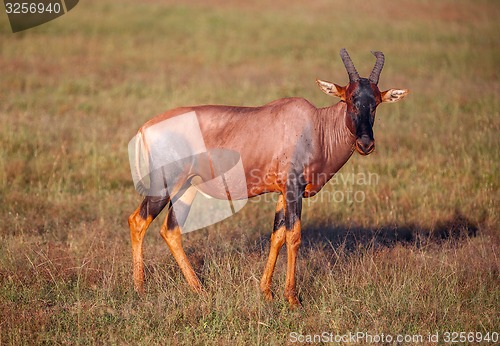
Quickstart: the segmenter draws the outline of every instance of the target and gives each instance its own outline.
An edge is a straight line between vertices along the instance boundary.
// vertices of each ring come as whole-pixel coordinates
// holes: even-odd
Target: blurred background
[[[174,343],[205,344],[222,342],[284,344],[290,333],[361,331],[422,334],[437,330],[498,332],[499,290],[499,119],[500,6],[497,1],[428,0],[374,1],[195,1],[81,1],[70,13],[45,24],[13,35],[2,7],[0,21],[0,344],[44,343]],[[260,298],[257,286],[266,259],[274,212],[273,202],[249,203],[239,214],[221,223],[185,236],[185,247],[208,291],[202,298],[190,293],[158,232],[162,220],[153,222],[145,242],[148,294],[140,301],[132,290],[131,263],[127,217],[142,200],[133,187],[128,164],[127,143],[146,120],[169,109],[182,105],[215,104],[257,106],[285,96],[303,96],[320,108],[337,102],[316,88],[316,77],[343,85],[349,80],[338,53],[341,47],[347,48],[361,76],[368,76],[375,61],[369,50],[382,50],[387,58],[379,83],[380,89],[409,88],[412,94],[398,104],[379,106],[375,126],[376,152],[368,157],[353,156],[338,174],[354,179],[332,181],[325,190],[363,194],[363,202],[317,198],[305,204],[303,219],[304,244],[299,261],[298,285],[305,308],[292,314],[282,298],[285,260],[280,256],[274,282],[276,302],[268,304]],[[379,178],[367,183],[354,178],[371,173]]]

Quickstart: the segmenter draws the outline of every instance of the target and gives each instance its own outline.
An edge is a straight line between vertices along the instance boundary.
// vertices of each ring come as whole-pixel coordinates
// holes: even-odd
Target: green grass
[[[375,334],[426,334],[450,331],[499,332],[500,319],[499,252],[499,86],[500,8],[494,1],[425,1],[332,3],[319,0],[304,2],[203,2],[193,1],[151,3],[84,1],[62,18],[28,31],[11,34],[5,13],[0,15],[0,345],[41,344],[285,344],[291,331],[305,334],[363,332]],[[374,174],[379,178],[368,184],[338,180],[326,186],[323,194],[304,204],[303,240],[298,267],[298,290],[304,308],[292,312],[284,298],[285,254],[279,257],[273,284],[276,300],[269,304],[259,295],[258,284],[266,259],[274,211],[273,202],[250,203],[234,218],[184,236],[184,245],[207,291],[202,297],[191,292],[158,232],[161,220],[155,221],[145,239],[147,293],[141,300],[133,291],[127,218],[141,200],[133,188],[128,165],[127,142],[147,119],[175,106],[210,103],[257,105],[285,96],[301,96],[322,107],[332,102],[315,86],[315,77],[345,85],[348,79],[337,51],[346,46],[362,76],[368,74],[374,62],[369,50],[383,50],[387,60],[380,81],[381,89],[396,87],[411,89],[411,95],[401,103],[379,107],[375,129],[378,150],[368,157],[353,156],[340,173],[344,176]],[[324,197],[335,192],[362,194],[363,203],[333,202]]]

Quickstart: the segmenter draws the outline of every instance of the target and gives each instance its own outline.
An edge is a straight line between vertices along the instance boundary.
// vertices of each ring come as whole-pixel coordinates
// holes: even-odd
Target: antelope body
[[[190,112],[195,112],[207,149],[228,149],[239,153],[246,178],[246,190],[231,198],[252,197],[271,192],[279,193],[268,259],[260,284],[261,290],[267,299],[272,299],[271,280],[279,250],[286,242],[287,252],[287,265],[285,295],[291,306],[300,305],[296,292],[295,277],[296,259],[301,237],[300,221],[301,217],[302,199],[314,196],[347,161],[355,150],[364,156],[374,151],[373,125],[376,107],[383,102],[397,102],[408,94],[408,90],[390,89],[380,93],[377,84],[384,61],[382,52],[374,52],[377,61],[369,79],[360,78],[346,50],[342,49],[340,54],[349,75],[349,83],[345,88],[329,82],[318,80],[318,85],[327,94],[340,97],[341,101],[329,107],[317,108],[303,98],[284,98],[259,107],[243,107],[211,105],[179,108],[171,110],[150,120],[141,127],[138,133],[143,133],[152,126],[162,121]],[[168,194],[161,196],[146,196],[140,205],[128,218],[132,243],[134,287],[140,294],[144,291],[143,238],[149,225],[165,206],[169,205],[168,214],[159,232],[168,245],[190,286],[196,291],[201,291],[202,287],[182,247],[179,223],[171,206],[173,198],[180,198],[188,210],[192,199],[185,189],[195,176],[202,180],[211,180],[205,172],[194,167],[187,173],[180,173],[176,180],[180,183],[176,197]]]

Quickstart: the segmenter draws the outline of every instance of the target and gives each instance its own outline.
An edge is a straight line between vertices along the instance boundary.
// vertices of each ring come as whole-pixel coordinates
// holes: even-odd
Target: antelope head
[[[378,82],[384,63],[384,54],[381,52],[371,52],[376,58],[375,65],[368,79],[360,77],[352,61],[345,48],[340,50],[340,54],[349,77],[349,83],[345,86],[340,86],[334,83],[321,80],[317,80],[318,85],[326,94],[339,97],[347,106],[347,123],[350,130],[356,136],[355,149],[362,155],[367,155],[374,151],[375,145],[373,133],[373,126],[375,118],[376,109],[379,104],[385,102],[396,102],[408,95],[409,91],[406,89],[391,89],[381,92],[378,87]]]

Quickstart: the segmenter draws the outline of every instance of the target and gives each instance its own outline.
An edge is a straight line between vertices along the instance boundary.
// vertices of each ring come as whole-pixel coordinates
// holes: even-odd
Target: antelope
[[[144,134],[148,128],[162,121],[190,112],[195,112],[207,149],[222,148],[238,152],[243,164],[246,180],[246,196],[238,196],[251,198],[266,193],[279,193],[275,212],[274,225],[270,240],[269,254],[260,283],[260,289],[267,300],[272,300],[271,281],[279,251],[286,242],[287,264],[284,295],[291,307],[300,305],[296,289],[296,259],[301,240],[301,221],[302,199],[314,196],[348,160],[355,150],[362,155],[373,153],[375,146],[373,131],[376,108],[380,103],[387,102],[391,103],[399,101],[410,92],[406,89],[391,89],[381,92],[377,86],[384,63],[384,53],[372,52],[376,59],[375,65],[368,79],[360,77],[347,51],[343,47],[340,54],[350,81],[345,87],[323,80],[316,81],[321,90],[328,95],[339,97],[339,102],[329,107],[318,108],[303,98],[283,98],[259,107],[246,107],[219,105],[210,105],[176,108],[155,117],[143,125],[138,132]],[[178,188],[173,196],[168,193],[160,196],[146,196],[138,207],[128,218],[132,247],[134,289],[140,294],[144,293],[143,240],[149,225],[168,204],[168,213],[161,227],[160,234],[168,246],[189,285],[194,291],[202,292],[202,286],[183,249],[181,235],[181,228],[172,207],[172,200],[182,198],[185,208],[190,209],[190,199],[181,196],[194,178],[209,179],[192,167],[187,171],[179,171],[177,176]]]

